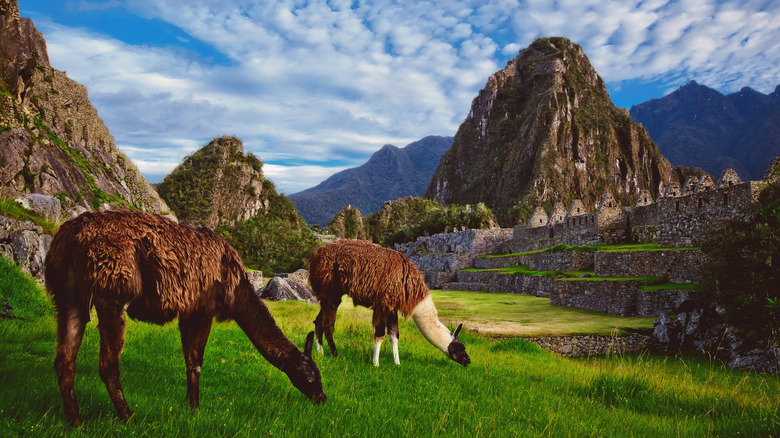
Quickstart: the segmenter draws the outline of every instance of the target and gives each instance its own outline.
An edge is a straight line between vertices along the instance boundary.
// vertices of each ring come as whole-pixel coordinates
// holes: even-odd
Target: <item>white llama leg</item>
[[[394,362],[396,365],[400,365],[399,353],[398,346],[398,339],[396,336],[390,335],[390,341],[391,343]]]
[[[382,342],[383,338],[376,338],[375,341],[374,349],[373,354],[373,362],[374,366],[378,367],[379,365],[379,359],[380,349]]]
[[[316,348],[318,353],[320,354],[324,354],[324,349],[322,344],[318,341],[316,341]]]

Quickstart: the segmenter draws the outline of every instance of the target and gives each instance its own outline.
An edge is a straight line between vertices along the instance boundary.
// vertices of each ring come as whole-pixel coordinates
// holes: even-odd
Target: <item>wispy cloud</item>
[[[489,76],[539,36],[565,36],[582,45],[603,78],[616,89],[625,80],[651,80],[673,89],[691,79],[728,93],[746,85],[768,93],[779,79],[780,3],[748,0],[725,3],[710,1],[527,0],[455,1],[277,1],[257,2],[246,0],[138,0],[122,4],[132,14],[169,23],[181,29],[188,38],[176,37],[180,45],[127,44],[104,29],[67,27],[57,24],[57,16],[38,24],[47,38],[52,64],[89,88],[90,96],[114,135],[145,173],[153,175],[217,135],[236,135],[266,163],[267,172],[287,194],[308,188],[343,167],[358,165],[386,142],[401,146],[430,134],[453,135],[469,110],[470,103]],[[190,40],[211,47],[228,61],[216,64],[187,48]],[[117,2],[79,2],[81,8],[115,7]],[[333,159],[344,163],[338,169],[318,164]]]

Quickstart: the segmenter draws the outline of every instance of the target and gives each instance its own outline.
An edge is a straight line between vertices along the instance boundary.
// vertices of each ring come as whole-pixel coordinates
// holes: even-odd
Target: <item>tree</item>
[[[726,321],[742,333],[747,341],[756,342],[779,335],[780,323],[780,182],[774,182],[762,190],[757,200],[753,205],[749,221],[735,219],[724,221],[712,227],[708,232],[701,247],[710,260],[702,269],[700,288],[705,297],[713,300],[723,308]]]

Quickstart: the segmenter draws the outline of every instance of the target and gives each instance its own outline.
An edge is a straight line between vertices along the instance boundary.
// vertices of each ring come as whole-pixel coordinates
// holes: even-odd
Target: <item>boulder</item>
[[[286,273],[278,274],[279,277],[286,278],[290,279],[290,280],[304,284],[304,285],[309,283],[309,274],[307,270],[303,269],[299,269],[292,273]]]
[[[36,213],[48,221],[55,223],[59,223],[61,219],[62,213],[61,203],[60,200],[51,196],[34,193],[32,194],[25,194],[15,199],[15,201],[23,207]]]
[[[311,289],[306,285],[288,278],[276,276],[262,289],[257,294],[262,298],[271,301],[275,301],[296,300],[301,301],[316,302]]]
[[[43,283],[44,272],[43,268],[46,253],[53,237],[43,233],[40,227],[28,221],[22,222],[0,215],[0,254],[20,266],[23,271],[31,275],[39,282]]]

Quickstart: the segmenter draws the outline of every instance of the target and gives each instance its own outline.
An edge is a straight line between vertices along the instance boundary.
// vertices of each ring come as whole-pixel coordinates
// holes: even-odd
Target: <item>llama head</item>
[[[458,363],[465,367],[470,364],[470,359],[467,353],[466,353],[464,344],[458,339],[458,335],[462,327],[462,323],[460,323],[452,335],[452,339],[448,347],[447,355],[453,360]]]
[[[325,401],[327,397],[323,390],[320,373],[316,365],[311,356],[314,336],[314,332],[310,332],[307,336],[303,354],[302,352],[300,363],[295,365],[295,369],[288,374],[293,385],[306,396],[316,403],[320,403]]]

